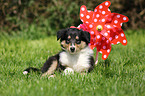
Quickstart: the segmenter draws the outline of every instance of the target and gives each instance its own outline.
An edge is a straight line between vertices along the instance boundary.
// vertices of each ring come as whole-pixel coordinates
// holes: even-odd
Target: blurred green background
[[[82,23],[81,22],[79,18],[79,12],[81,5],[86,5],[89,10],[94,10],[95,7],[107,0],[0,0],[0,33],[5,34],[3,33],[22,35],[28,37],[26,38],[36,39],[45,35],[55,35],[58,30],[68,27],[73,26],[77,26]],[[145,5],[145,0],[110,0],[112,4],[111,4],[110,8],[112,12],[120,13],[129,17],[129,22],[123,25],[123,29],[140,29],[145,28],[145,8],[144,3]]]

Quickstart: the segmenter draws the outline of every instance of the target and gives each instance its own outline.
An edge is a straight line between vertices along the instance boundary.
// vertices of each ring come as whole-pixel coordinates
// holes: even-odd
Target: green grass
[[[103,61],[101,58],[101,54],[99,54],[99,63],[92,72],[84,76],[80,75],[78,72],[73,75],[67,76],[63,76],[62,74],[56,73],[56,78],[47,79],[47,77],[43,78],[40,78],[41,76],[35,73],[28,75],[23,75],[22,73],[24,69],[30,66],[37,67],[37,68],[41,67],[48,57],[57,53],[61,49],[57,41],[55,36],[47,37],[43,37],[39,39],[28,39],[22,38],[15,36],[0,36],[0,96],[58,96],[145,96],[145,38],[145,30],[142,30],[134,32],[130,30],[125,32],[128,40],[127,47],[120,44],[113,46],[112,50],[107,60]]]

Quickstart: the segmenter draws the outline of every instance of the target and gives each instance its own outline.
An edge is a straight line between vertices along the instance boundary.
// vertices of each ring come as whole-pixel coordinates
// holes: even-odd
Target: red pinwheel
[[[91,36],[91,40],[90,45],[91,49],[94,49],[96,47],[98,52],[102,53],[102,59],[105,60],[106,60],[110,53],[111,49],[111,44],[115,44],[122,43],[122,45],[126,45],[127,44],[127,40],[123,31],[121,28],[123,22],[128,22],[129,18],[125,16],[117,13],[111,13],[111,12],[108,7],[111,5],[110,1],[106,1],[96,7],[94,11],[88,11],[85,5],[82,5],[80,11],[80,18],[83,23],[84,24],[80,24],[79,29],[84,29],[82,30],[90,32]]]

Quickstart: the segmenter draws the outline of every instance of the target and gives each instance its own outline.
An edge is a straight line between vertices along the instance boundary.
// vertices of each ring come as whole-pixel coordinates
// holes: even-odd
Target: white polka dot
[[[114,43],[110,43],[113,45],[114,45]]]
[[[121,43],[119,42],[118,40],[117,44]]]
[[[121,37],[124,37],[124,35],[125,34],[121,33]]]
[[[81,14],[81,17],[84,17],[84,14]]]
[[[100,35],[97,35],[97,39],[100,39]]]
[[[86,10],[89,12],[91,12],[91,10]]]
[[[108,49],[107,51],[109,54],[110,50],[110,49]]]
[[[109,29],[107,32],[110,33]]]
[[[87,20],[86,23],[89,23]]]
[[[98,14],[96,15],[97,19],[100,15]]]
[[[90,17],[91,16],[87,15],[86,18],[89,19]]]
[[[120,15],[117,15],[117,18],[120,18]]]
[[[118,35],[116,35],[115,38],[118,39]]]
[[[121,27],[123,23],[121,23],[120,25]]]
[[[94,19],[94,22],[97,22],[97,19]]]
[[[126,43],[128,41],[124,40],[123,39],[123,43]]]
[[[105,5],[108,6],[109,4],[110,3],[106,2]]]
[[[92,28],[93,26],[94,25],[90,24],[89,27]]]
[[[103,49],[106,49],[106,46],[103,46]]]
[[[107,28],[111,28],[111,26],[109,25],[107,25]]]
[[[108,11],[112,11],[109,9],[108,7]]]
[[[105,19],[102,19],[102,22],[105,22]]]
[[[82,19],[80,20],[83,22],[84,22]]]
[[[99,9],[102,9],[104,7],[101,5],[100,4]]]
[[[106,12],[104,11],[102,11],[103,16]]]
[[[97,12],[97,9],[95,9],[94,12]]]
[[[109,40],[107,40],[106,43],[109,43]]]
[[[114,23],[117,24],[118,22],[118,20],[115,20]]]
[[[80,9],[83,11],[85,11],[85,8],[83,7]]]
[[[102,53],[102,51],[99,52]]]
[[[104,33],[105,36],[108,36],[108,33]]]
[[[112,38],[112,37],[110,37],[109,39],[111,42]]]
[[[128,19],[125,17],[123,17],[124,22],[126,20]]]
[[[107,55],[102,56],[105,58],[107,58]]]
[[[94,31],[89,32],[92,34],[94,34]]]

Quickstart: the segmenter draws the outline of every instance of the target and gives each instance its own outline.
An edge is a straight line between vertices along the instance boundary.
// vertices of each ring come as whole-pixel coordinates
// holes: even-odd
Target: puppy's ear
[[[63,30],[59,30],[57,33],[57,40],[61,39],[61,40],[65,38],[65,35],[67,31],[67,29],[61,29]]]
[[[87,44],[90,43],[90,33],[86,31],[81,31],[82,40],[86,42]]]

